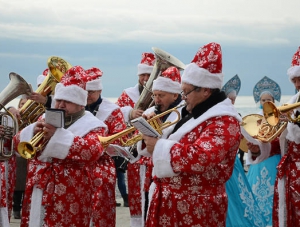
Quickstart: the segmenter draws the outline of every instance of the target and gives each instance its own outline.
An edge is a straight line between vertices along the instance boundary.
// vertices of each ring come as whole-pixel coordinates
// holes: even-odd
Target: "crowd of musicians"
[[[198,49],[190,64],[185,65],[173,56],[167,66],[158,66],[162,53],[142,53],[141,61],[137,66],[137,85],[124,89],[115,104],[100,94],[105,88],[102,83],[103,72],[98,68],[85,69],[81,66],[71,66],[68,62],[63,70],[59,62],[48,64],[48,68],[37,77],[37,91],[26,87],[18,107],[1,108],[1,113],[8,113],[8,120],[2,115],[0,129],[1,150],[0,161],[0,227],[9,227],[11,216],[22,219],[20,226],[39,227],[116,227],[116,184],[124,184],[124,175],[117,173],[126,170],[128,191],[121,191],[125,207],[129,206],[131,227],[160,227],[190,226],[199,227],[224,226],[233,227],[300,226],[300,116],[300,105],[294,105],[285,112],[278,110],[280,116],[275,118],[284,128],[274,136],[268,140],[260,136],[252,135],[244,128],[246,119],[237,112],[234,104],[241,87],[241,81],[237,74],[224,84],[222,69],[222,51],[219,43],[209,43]],[[272,79],[265,77],[257,82],[253,90],[254,101],[262,107],[259,113],[253,113],[258,131],[265,132],[263,126],[271,126],[264,111],[266,106],[280,102],[281,93],[280,86]],[[287,70],[287,78],[294,85],[297,92],[289,101],[291,105],[299,102],[300,76],[300,46],[292,57],[291,65]],[[156,137],[140,131],[130,123],[143,117],[162,135]],[[35,119],[31,119],[28,110],[31,105],[44,107]],[[52,90],[47,85],[49,78],[61,75]],[[153,101],[145,107],[137,104],[148,99],[150,94]],[[134,140],[134,145],[124,146],[126,140]],[[62,113],[61,117],[51,117],[50,113]],[[158,127],[151,124],[156,115]],[[7,131],[16,127],[14,134]],[[123,161],[116,167],[118,158]],[[65,61],[57,57],[56,61]],[[134,129],[123,134],[129,128]],[[0,97],[2,101],[8,98]]]

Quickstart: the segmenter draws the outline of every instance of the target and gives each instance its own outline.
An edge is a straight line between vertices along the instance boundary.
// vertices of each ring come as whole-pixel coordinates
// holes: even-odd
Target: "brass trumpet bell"
[[[18,152],[23,158],[27,159],[31,159],[35,157],[36,153],[42,149],[46,143],[47,142],[46,140],[44,144],[42,140],[44,135],[44,132],[39,132],[28,142],[21,142],[19,143],[17,148],[18,150]]]
[[[266,120],[270,125],[275,126],[279,124],[280,122],[280,116],[283,114],[287,113],[287,117],[288,117],[289,121],[294,122],[298,121],[297,119],[293,119],[289,113],[287,112],[289,112],[294,109],[300,107],[300,102],[297,102],[293,104],[285,104],[279,107],[276,107],[274,103],[270,102],[265,102],[263,106],[263,110],[264,116]]]

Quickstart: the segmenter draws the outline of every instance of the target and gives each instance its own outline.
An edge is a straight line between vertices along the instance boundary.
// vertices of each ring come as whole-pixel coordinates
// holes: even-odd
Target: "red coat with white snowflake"
[[[152,158],[154,166],[153,171],[155,176],[150,188],[149,197],[150,201],[146,223],[146,227],[169,226],[225,226],[226,221],[227,203],[227,197],[225,189],[225,183],[231,176],[238,147],[241,135],[239,122],[241,118],[232,105],[229,99],[224,100],[209,109],[203,114],[197,118],[191,118],[180,127],[177,131],[170,135],[168,139],[159,139],[155,146]]]
[[[141,195],[140,172],[140,165],[137,163],[128,163],[127,169],[128,191],[128,196],[129,206],[131,218],[131,227],[140,227],[142,222],[142,212],[141,205],[142,207],[141,200],[142,200]],[[124,90],[121,95],[117,100],[116,104],[120,106],[126,122],[129,122],[129,116],[131,111],[134,107],[135,104],[138,100],[140,95],[138,83],[135,87],[131,87]]]
[[[97,135],[105,135],[106,126],[89,112],[85,112],[84,115],[66,129],[62,128],[57,128],[55,132],[43,150],[37,154],[37,156],[29,161],[28,166],[28,172],[25,193],[24,202],[27,206],[22,207],[22,215],[21,226],[59,226],[64,227],[76,226],[80,227],[89,226],[92,212],[92,195],[94,190],[93,179],[93,170],[97,160],[103,158],[103,149]],[[22,141],[29,141],[32,137],[35,124],[31,124],[22,130],[17,140]]]
[[[93,226],[96,227],[108,226],[112,227],[116,225],[116,200],[115,196],[116,174],[116,170],[114,162],[110,156],[105,153],[103,158],[98,160],[96,167],[94,170],[95,180],[95,184],[96,186],[93,201],[94,205],[93,216]],[[126,129],[124,118],[119,106],[105,98],[102,98],[102,101],[99,107],[95,116],[106,124],[108,129],[107,132],[107,136],[113,135]],[[117,140],[115,144],[120,144]]]
[[[3,148],[4,150],[0,152],[7,155],[12,152],[12,156],[10,158],[6,158],[1,156],[2,161],[0,161],[0,226],[4,227],[9,226],[9,225],[11,214],[13,198],[13,194],[15,186],[16,176],[16,159],[15,152],[11,150],[11,143],[12,143],[11,139],[5,139],[1,142],[3,142]],[[13,127],[13,124],[10,117],[8,121],[8,126]]]
[[[300,186],[299,182],[300,170],[300,126],[296,124],[292,123],[288,123],[286,130],[280,135],[280,141],[281,153],[282,157],[277,167],[278,170],[275,185],[274,193],[273,216],[273,227],[289,226],[288,227],[300,226]],[[288,103],[295,103],[299,95],[298,92]],[[300,107],[296,110],[300,111]]]

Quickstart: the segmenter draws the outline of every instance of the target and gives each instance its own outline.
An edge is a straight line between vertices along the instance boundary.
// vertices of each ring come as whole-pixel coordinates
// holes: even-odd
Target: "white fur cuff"
[[[175,173],[171,165],[171,158],[170,151],[172,147],[176,142],[177,141],[173,141],[165,139],[159,139],[156,144],[155,147],[152,158],[153,158],[154,169],[153,170],[155,175],[159,178],[170,177],[176,176],[179,175]]]

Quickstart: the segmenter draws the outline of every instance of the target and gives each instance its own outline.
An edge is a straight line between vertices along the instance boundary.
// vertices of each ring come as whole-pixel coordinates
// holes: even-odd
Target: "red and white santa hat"
[[[96,91],[104,89],[102,83],[101,78],[103,74],[103,73],[99,68],[93,67],[87,70],[86,69],[87,76],[88,74],[86,85],[86,90],[89,91]]]
[[[138,76],[142,74],[151,74],[153,67],[155,63],[155,55],[152,53],[142,53],[142,57],[141,62],[142,63],[138,64]]]
[[[63,100],[71,102],[82,106],[86,106],[87,102],[87,97],[88,93],[85,89],[86,85],[86,81],[88,76],[85,71],[81,66],[74,66],[67,71],[61,79],[60,83],[57,84],[55,88],[55,92],[54,97],[55,100]]]
[[[288,75],[290,80],[293,81],[291,80],[295,77],[299,77],[300,75],[300,48],[299,46],[296,52],[293,56],[291,64],[291,66],[287,71],[287,75]]]
[[[180,94],[181,92],[181,76],[179,71],[176,67],[172,66],[163,71],[162,74],[158,78],[153,81],[152,91],[158,90],[177,94],[176,93]]]
[[[182,78],[182,82],[194,85],[194,86],[208,88],[213,88],[211,89],[217,88],[221,89],[223,83],[222,64],[222,55],[221,46],[217,43],[210,43],[205,45],[199,49],[191,63],[187,65],[183,73]]]
[[[37,85],[38,87],[41,83],[42,85],[42,83],[48,74],[49,69],[48,68],[44,70],[42,74],[37,77]]]

